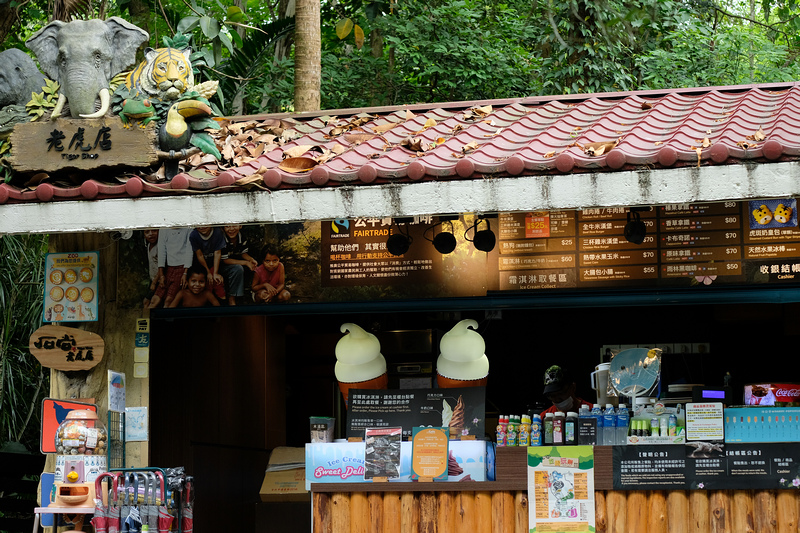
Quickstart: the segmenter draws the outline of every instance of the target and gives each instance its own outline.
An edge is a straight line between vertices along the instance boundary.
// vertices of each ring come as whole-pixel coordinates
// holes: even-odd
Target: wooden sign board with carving
[[[102,360],[104,353],[104,341],[101,336],[87,331],[63,326],[46,325],[34,331],[29,340],[29,350],[37,359],[43,367],[64,371],[86,370],[94,367]]]
[[[117,166],[147,167],[158,162],[157,152],[156,127],[153,122],[143,129],[135,122],[129,130],[125,128],[118,116],[93,119],[59,118],[53,121],[49,120],[17,124],[10,137],[12,148],[9,160],[15,170],[21,172],[52,172],[64,169],[87,170]]]

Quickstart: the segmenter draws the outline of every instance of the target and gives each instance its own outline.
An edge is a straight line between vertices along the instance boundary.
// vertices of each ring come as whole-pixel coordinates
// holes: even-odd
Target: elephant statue
[[[140,45],[149,39],[149,33],[118,17],[111,17],[104,21],[97,19],[72,21],[67,23],[60,21],[51,22],[26,41],[26,46],[34,52],[46,75],[61,84],[60,97],[50,118],[55,118],[61,115],[64,106],[68,101],[71,117],[98,118],[104,116],[109,109],[110,99],[109,87],[111,79],[134,63],[136,52]],[[95,111],[98,97],[100,101],[100,109]]]
[[[32,99],[32,93],[41,93],[45,82],[44,77],[28,54],[16,48],[11,48],[0,53],[0,108],[10,105],[25,105]]]

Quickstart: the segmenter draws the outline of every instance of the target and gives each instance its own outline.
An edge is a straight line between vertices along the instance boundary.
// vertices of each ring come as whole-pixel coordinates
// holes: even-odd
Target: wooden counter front
[[[527,467],[524,448],[499,448],[496,466],[497,482],[436,483],[312,484],[314,533],[528,533]],[[707,533],[740,532],[799,533],[800,490],[656,491],[611,491],[611,447],[595,447],[596,529],[597,533]]]

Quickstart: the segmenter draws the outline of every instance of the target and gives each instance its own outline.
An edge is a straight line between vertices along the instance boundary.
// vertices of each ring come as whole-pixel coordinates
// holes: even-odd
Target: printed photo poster
[[[123,413],[125,412],[126,395],[125,388],[125,374],[108,370],[108,410]]]
[[[449,427],[414,427],[412,441],[412,479],[416,480],[420,478],[430,478],[434,480],[447,480],[448,476],[449,456]]]
[[[529,533],[556,533],[567,532],[572,533],[595,532],[595,508],[593,470],[593,446],[528,447],[528,489],[529,499],[532,503],[529,514]]]
[[[125,442],[142,442],[148,440],[147,407],[143,406],[140,407],[129,407],[125,408]]]
[[[89,322],[98,320],[98,275],[99,253],[94,251],[91,252],[53,253],[45,255],[45,273],[43,303],[43,322]]]

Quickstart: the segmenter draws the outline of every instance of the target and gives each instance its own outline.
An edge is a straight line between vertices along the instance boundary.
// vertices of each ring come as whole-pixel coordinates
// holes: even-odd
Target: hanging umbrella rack
[[[107,533],[191,533],[193,528],[193,516],[194,482],[192,477],[183,475],[182,469],[167,469],[155,467],[147,468],[120,468],[112,469],[105,475],[113,479],[112,486],[109,491],[108,504],[103,510],[109,526],[116,520],[119,525],[118,531],[108,526]]]

